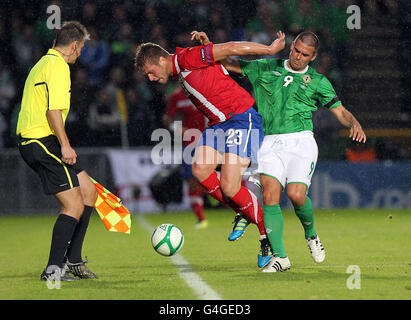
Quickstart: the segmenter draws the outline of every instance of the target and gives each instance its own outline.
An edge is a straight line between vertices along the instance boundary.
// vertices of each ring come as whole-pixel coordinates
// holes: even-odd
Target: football
[[[155,229],[152,235],[151,240],[154,250],[160,254],[164,256],[172,256],[181,250],[184,243],[184,237],[182,232],[179,228],[172,224],[162,224]]]

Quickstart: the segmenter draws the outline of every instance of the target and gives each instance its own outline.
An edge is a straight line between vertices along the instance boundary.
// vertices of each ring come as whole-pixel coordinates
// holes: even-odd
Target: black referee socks
[[[80,219],[74,231],[70,244],[67,249],[67,253],[66,255],[70,263],[78,263],[82,261],[81,252],[83,243],[89,222],[91,214],[94,208],[94,207],[84,205],[84,210]]]
[[[47,266],[57,266],[61,268],[63,267],[64,259],[66,250],[72,238],[75,229],[78,223],[76,219],[70,216],[64,214],[60,214],[57,219],[54,226],[53,230],[52,237],[49,260]]]

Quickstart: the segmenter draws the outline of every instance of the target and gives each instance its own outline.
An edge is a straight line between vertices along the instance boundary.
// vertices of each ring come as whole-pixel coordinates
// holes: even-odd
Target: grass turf
[[[174,223],[184,231],[185,243],[180,254],[189,262],[193,270],[215,291],[224,299],[231,300],[348,299],[411,299],[411,235],[409,231],[411,216],[411,210],[316,210],[315,224],[327,254],[326,261],[319,266],[313,262],[303,236],[303,229],[293,212],[284,210],[285,230],[284,241],[293,268],[285,273],[262,274],[256,266],[259,246],[257,228],[250,225],[243,238],[235,242],[226,241],[234,214],[228,210],[208,210],[209,228],[202,230],[194,230],[195,217],[190,212],[147,215],[143,218],[153,227],[163,223]],[[48,259],[51,233],[56,216],[0,216],[0,299],[127,299],[150,300],[194,300],[198,298],[193,290],[180,278],[178,268],[169,259],[154,252],[150,242],[151,234],[134,218],[131,235],[107,232],[96,213],[90,223],[83,250],[83,256],[89,256],[89,268],[100,277],[96,280],[83,280],[61,284],[61,290],[51,290],[38,279]],[[346,270],[351,264],[360,267],[361,289],[347,289],[347,280],[350,276]]]

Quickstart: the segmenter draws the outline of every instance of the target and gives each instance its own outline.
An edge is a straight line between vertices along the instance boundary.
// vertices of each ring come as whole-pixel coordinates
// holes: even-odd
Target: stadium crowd
[[[134,65],[135,46],[143,42],[152,41],[168,49],[194,45],[190,38],[190,32],[194,30],[205,31],[213,42],[218,43],[233,40],[247,40],[268,44],[275,38],[276,31],[283,30],[287,36],[287,43],[302,30],[311,30],[317,33],[321,41],[320,53],[314,64],[315,69],[330,78],[338,92],[341,87],[347,54],[345,49],[348,35],[346,25],[348,1],[342,0],[295,0],[277,1],[255,0],[224,0],[218,1],[196,0],[142,0],[106,1],[102,0],[40,1],[15,0],[6,2],[0,9],[0,42],[1,46],[0,65],[0,147],[12,147],[16,146],[15,129],[25,77],[33,65],[52,46],[54,31],[47,28],[47,6],[58,5],[61,9],[62,21],[79,20],[87,27],[91,35],[91,40],[87,42],[77,63],[71,66],[72,88],[70,113],[66,123],[67,132],[75,147],[88,146],[142,146],[151,144],[150,138],[152,130],[163,126],[161,120],[166,104],[166,96],[175,88],[176,83],[164,87],[148,81],[146,77],[135,72]],[[237,76],[236,80],[249,89],[248,84]]]

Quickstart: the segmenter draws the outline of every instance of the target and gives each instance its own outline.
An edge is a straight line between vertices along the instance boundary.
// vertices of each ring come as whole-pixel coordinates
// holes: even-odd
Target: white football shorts
[[[287,184],[292,183],[304,183],[307,187],[307,191],[310,186],[312,176],[314,172],[318,156],[318,147],[311,131],[303,131],[295,133],[272,135],[266,135],[258,154],[258,173],[270,176],[278,180],[284,189]]]

